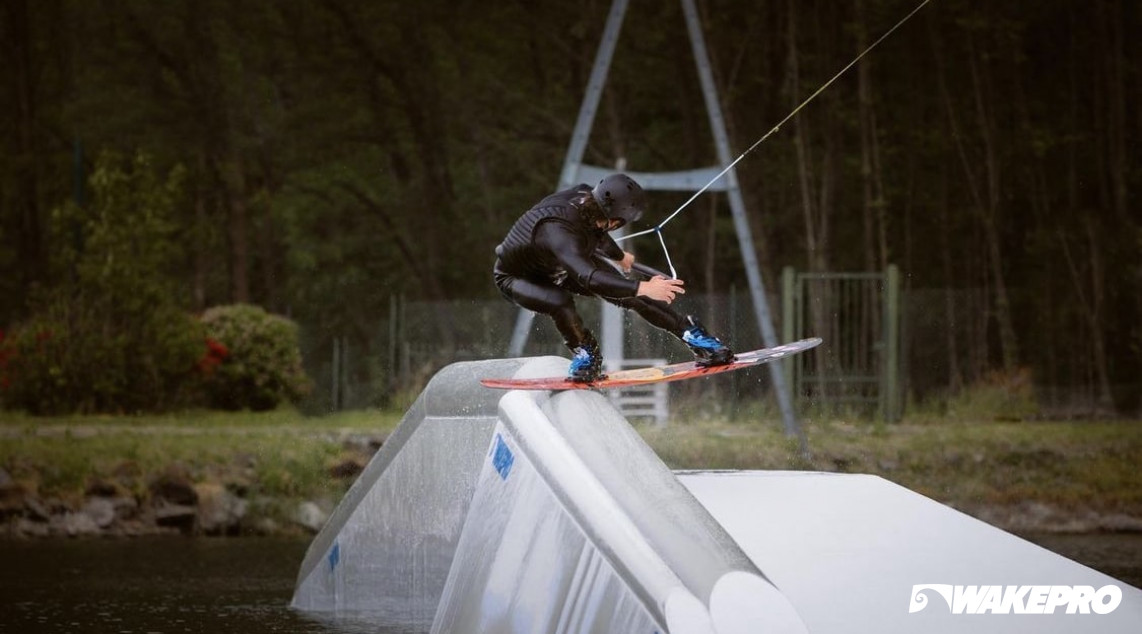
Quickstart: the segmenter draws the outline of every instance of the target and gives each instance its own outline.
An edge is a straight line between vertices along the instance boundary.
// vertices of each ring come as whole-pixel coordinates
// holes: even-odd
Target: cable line
[[[657,233],[667,259],[672,277],[677,277],[662,235],[663,228],[697,198],[734,167],[739,162],[779,129],[802,109],[857,63],[868,53],[907,21],[932,0],[923,0],[920,4],[876,40],[802,102],[770,130],[757,140],[665,219],[655,227],[616,238],[618,242],[652,233]]]

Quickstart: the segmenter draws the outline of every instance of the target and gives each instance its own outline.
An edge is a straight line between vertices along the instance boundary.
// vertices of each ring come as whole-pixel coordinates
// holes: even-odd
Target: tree
[[[169,273],[179,258],[175,212],[181,197],[182,170],[176,169],[164,177],[157,174],[148,157],[140,154],[129,160],[106,153],[100,157],[91,178],[92,200],[88,210],[69,204],[52,211],[52,252],[59,254],[56,285],[41,292],[28,316],[15,329],[9,345],[15,350],[8,363],[9,388],[5,404],[40,414],[156,411],[187,402],[195,363],[206,349],[201,329],[189,312]],[[78,226],[84,239],[76,245],[73,232]]]

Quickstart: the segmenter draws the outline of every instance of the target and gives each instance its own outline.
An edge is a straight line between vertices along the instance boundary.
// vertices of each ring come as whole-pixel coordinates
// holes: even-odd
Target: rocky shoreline
[[[234,452],[231,458],[193,470],[179,463],[148,471],[127,458],[108,470],[88,475],[84,489],[68,494],[44,494],[44,476],[50,474],[51,468],[17,465],[17,478],[0,466],[0,539],[135,537],[158,535],[223,536],[301,536],[319,531],[340,498],[368,463],[384,442],[384,435],[340,432],[317,438],[322,443],[335,443],[339,456],[326,463],[317,480],[335,485],[323,487],[323,493],[270,494],[259,480],[256,457],[248,452]],[[1119,508],[1080,507],[1055,505],[1032,498],[1009,504],[963,502],[952,493],[939,501],[989,524],[1016,534],[1142,533],[1142,516]],[[873,470],[892,480],[892,465],[879,464]],[[69,429],[69,433],[79,434],[85,430]]]
[[[251,478],[239,468],[216,474],[212,478],[196,481],[181,465],[172,465],[158,475],[145,476],[126,461],[111,477],[91,480],[83,494],[69,497],[42,497],[33,487],[14,480],[8,472],[0,467],[0,538],[20,538],[136,537],[158,535],[229,536],[246,535],[277,536],[316,533],[323,525],[337,500],[329,499],[295,499],[252,494]],[[345,456],[329,469],[329,476],[348,485],[363,469],[371,456],[364,453],[352,453]]]
[[[143,491],[131,490],[141,475],[124,468],[114,479],[93,481],[78,499],[42,498],[0,469],[0,538],[31,539],[47,538],[134,537],[161,535],[228,536],[276,536],[314,534],[322,527],[337,501],[329,499],[287,499],[248,495],[250,488],[239,474],[220,479],[194,482],[183,468],[176,465],[151,478]],[[958,510],[1012,533],[1057,533],[1142,532],[1142,518],[1120,513],[1102,513],[1089,509],[1067,510],[1039,502],[1030,501],[1008,506],[986,505],[960,505]],[[369,456],[362,453],[346,457],[330,468],[330,476],[351,482],[367,464]]]

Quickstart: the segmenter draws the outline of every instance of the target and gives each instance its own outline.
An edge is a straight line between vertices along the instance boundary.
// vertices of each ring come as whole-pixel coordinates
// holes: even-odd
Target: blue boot
[[[599,351],[597,344],[593,346],[588,344],[572,348],[573,355],[568,373],[568,380],[577,383],[591,383],[605,378],[602,368],[602,357]]]
[[[729,364],[734,360],[734,355],[731,349],[724,344],[717,338],[707,333],[699,321],[693,316],[685,317],[690,325],[683,333],[682,340],[691,350],[696,358],[695,363],[700,367],[708,367]]]

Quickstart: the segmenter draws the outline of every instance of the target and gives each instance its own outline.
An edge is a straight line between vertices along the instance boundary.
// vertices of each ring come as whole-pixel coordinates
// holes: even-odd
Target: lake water
[[[253,538],[219,539],[149,538],[145,539],[0,542],[0,632],[27,634],[81,632],[89,634],[278,633],[362,634],[379,632],[376,626],[358,619],[321,620],[288,608],[296,577],[309,540]]]
[[[320,619],[289,609],[295,578],[309,540],[253,538],[217,539],[156,538],[152,539],[49,541],[0,541],[0,632],[26,634],[81,632],[89,634],[218,633],[262,634],[274,632],[304,634],[408,634],[394,629],[383,630],[361,618]],[[1039,544],[1135,586],[1142,586],[1142,535],[1050,535],[1030,536]]]

